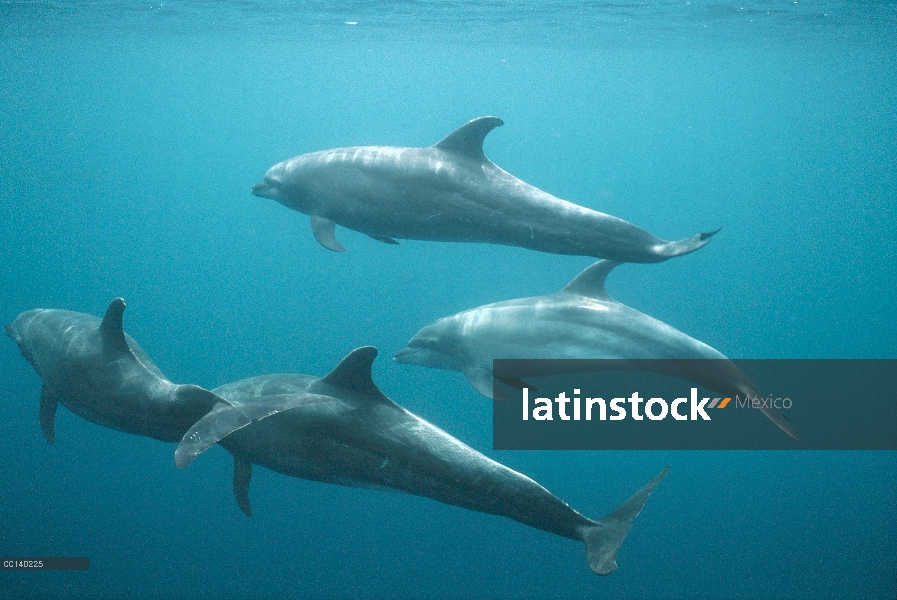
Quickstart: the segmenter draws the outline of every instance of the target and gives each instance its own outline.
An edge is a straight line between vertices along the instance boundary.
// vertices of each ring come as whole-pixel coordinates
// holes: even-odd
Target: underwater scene
[[[0,1],[0,325],[0,557],[88,557],[89,570],[0,569],[0,598],[897,598],[897,455],[896,451],[494,450],[492,358],[897,359],[897,3],[703,0],[650,2],[281,1]],[[802,425],[772,410],[744,425],[796,438]],[[862,399],[844,398],[843,420],[864,409]]]

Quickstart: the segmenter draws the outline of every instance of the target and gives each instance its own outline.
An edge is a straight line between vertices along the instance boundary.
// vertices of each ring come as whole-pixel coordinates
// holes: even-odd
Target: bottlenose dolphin
[[[248,488],[253,463],[290,476],[341,485],[395,490],[486,513],[504,516],[541,530],[584,542],[589,566],[598,575],[608,575],[616,569],[615,555],[649,495],[666,475],[668,466],[624,503],[597,522],[578,513],[533,480],[490,459],[393,402],[381,392],[371,378],[371,365],[378,352],[373,346],[355,349],[329,374],[322,378],[291,374],[266,375],[228,384],[213,391],[248,413],[269,415],[256,419],[248,426],[234,425],[230,406],[218,405],[189,431],[175,453],[176,465],[184,468],[199,454],[217,442],[234,455],[234,490],[239,506],[247,515],[251,515]],[[256,404],[265,408],[246,408]]]
[[[464,125],[433,146],[425,148],[384,147],[380,146],[339,148],[301,155],[270,167],[263,180],[252,187],[252,194],[275,200],[289,208],[310,215],[313,234],[325,248],[338,252],[345,251],[334,235],[335,223],[382,241],[396,245],[395,238],[437,241],[476,242],[517,246],[550,253],[599,257],[625,262],[655,263],[695,251],[705,245],[716,230],[669,243],[623,220],[559,199],[510,175],[487,159],[482,147],[485,136],[504,121],[495,117],[480,117]]]
[[[23,312],[11,323],[5,326],[5,333],[14,340],[25,358],[29,361],[43,381],[40,405],[40,425],[46,440],[53,445],[55,438],[54,427],[55,413],[60,402],[78,416],[99,425],[168,442],[178,442],[192,425],[219,403],[227,403],[211,392],[195,385],[177,385],[168,380],[138,344],[123,331],[122,320],[125,303],[120,297],[110,303],[103,319],[88,314],[54,309],[36,309]],[[251,418],[239,413],[247,423]]]
[[[621,360],[662,359],[705,359],[628,363],[629,368],[646,369],[685,379],[726,395],[760,396],[759,392],[743,372],[717,350],[660,321],[622,304],[610,297],[605,290],[605,279],[618,262],[601,260],[586,268],[565,287],[555,294],[500,302],[479,307],[439,319],[420,330],[394,358],[395,362],[463,372],[473,387],[486,397],[493,398],[492,359],[612,359],[606,363],[592,363],[596,370],[621,368]],[[799,439],[783,414],[773,408],[762,407],[760,411],[791,437]],[[506,373],[496,378],[513,387],[522,387],[520,377],[559,374],[555,371],[551,373]]]

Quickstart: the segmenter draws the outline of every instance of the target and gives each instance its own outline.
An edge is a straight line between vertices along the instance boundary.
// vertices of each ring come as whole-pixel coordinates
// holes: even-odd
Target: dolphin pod
[[[736,366],[717,350],[660,321],[622,304],[609,296],[605,289],[605,278],[619,263],[603,260],[588,267],[559,292],[550,295],[518,299],[486,305],[439,319],[420,330],[394,358],[395,362],[452,370],[461,371],[476,390],[491,399],[493,395],[492,359],[609,359],[617,361],[649,359],[704,359],[666,362],[647,362],[653,370],[691,381],[720,393],[756,397],[759,393],[755,386]],[[763,414],[792,438],[799,439],[783,414],[774,408],[762,407]],[[536,376],[541,373],[512,373],[506,382],[514,386],[519,377]],[[619,364],[603,363],[604,368],[616,368]],[[629,363],[644,369],[646,363]]]
[[[234,490],[239,507],[249,516],[251,512],[248,491],[252,463],[290,476],[348,486],[396,490],[472,510],[506,517],[541,530],[584,542],[589,566],[597,575],[608,575],[616,569],[615,555],[646,500],[667,473],[667,467],[629,499],[597,522],[583,516],[531,479],[487,457],[392,401],[380,391],[371,378],[371,365],[378,352],[374,347],[362,347],[347,355],[334,370],[323,378],[290,374],[275,374],[251,378],[216,388],[215,392],[229,401],[232,405],[220,405],[201,419],[185,436],[175,454],[177,466],[187,466],[198,454],[217,442],[234,456]],[[258,403],[266,406],[266,416],[248,425],[234,427],[231,414],[235,409]]]
[[[596,521],[579,514],[535,481],[492,460],[393,402],[378,389],[371,377],[371,365],[378,352],[374,347],[362,347],[351,353],[325,378],[290,374],[266,375],[224,385],[211,392],[195,385],[177,385],[169,381],[136,342],[122,330],[124,303],[119,297],[111,302],[103,319],[67,310],[36,309],[23,312],[4,329],[43,380],[39,423],[48,442],[54,444],[54,416],[59,402],[81,417],[99,425],[168,442],[181,441],[175,453],[176,466],[185,467],[199,454],[218,442],[234,456],[234,490],[239,508],[251,516],[248,490],[253,463],[293,477],[349,486],[379,488],[409,493],[472,510],[507,517],[540,530],[584,542],[588,565],[597,575],[608,575],[617,569],[616,554],[647,499],[667,473],[668,466],[613,511]]]
[[[174,463],[183,468],[216,443],[234,455],[234,493],[240,510],[251,516],[249,488],[253,464],[293,477],[335,484],[405,492],[476,511],[503,516],[544,531],[584,542],[588,566],[599,576],[616,570],[616,555],[636,516],[670,467],[664,469],[621,505],[597,521],[581,515],[533,480],[494,461],[393,402],[380,391],[370,376],[377,350],[368,346],[353,351],[328,375],[271,374],[230,383],[210,391],[197,386],[172,384],[122,327],[124,300],[115,298],[102,318],[64,310],[38,309],[23,312],[4,329],[43,380],[39,413],[44,438],[55,443],[54,417],[59,403],[84,419],[112,429],[178,444]],[[718,391],[758,395],[751,381],[717,350],[610,298],[603,287],[606,276],[620,262],[654,263],[695,251],[707,244],[717,230],[667,242],[621,219],[564,201],[521,181],[490,162],[483,153],[484,137],[504,122],[493,116],[471,121],[429,148],[363,147],[334,149],[302,155],[271,167],[252,192],[310,216],[315,239],[331,251],[345,251],[335,237],[336,223],[386,243],[397,244],[394,238],[502,244],[552,253],[602,258],[554,295],[495,303],[441,319],[419,331],[394,361],[462,371],[477,391],[492,395],[491,358],[588,358],[593,359],[712,358],[712,368],[666,372]],[[785,432],[797,438],[784,416],[771,409],[760,410]],[[513,386],[521,382],[517,376],[502,380]]]
[[[516,246],[555,254],[592,256],[626,262],[655,263],[695,251],[707,244],[718,229],[673,242],[660,239],[627,221],[562,200],[514,177],[487,159],[482,147],[485,136],[504,121],[495,117],[482,117],[470,121],[431,147],[413,148],[379,146],[338,148],[305,154],[274,165],[252,189],[254,195],[272,199],[289,208],[310,215],[313,234],[325,248],[338,252],[345,251],[334,234],[335,223],[381,241],[396,245],[394,238],[454,242],[476,242]]]

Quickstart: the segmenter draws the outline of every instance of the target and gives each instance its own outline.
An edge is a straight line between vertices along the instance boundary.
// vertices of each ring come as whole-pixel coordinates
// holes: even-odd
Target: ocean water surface
[[[596,518],[610,511],[668,463],[671,472],[645,506],[618,555],[619,571],[603,579],[588,570],[581,544],[495,517],[412,496],[319,484],[256,468],[251,487],[254,515],[246,519],[232,498],[232,458],[215,447],[185,470],[174,468],[173,445],[101,428],[60,409],[54,447],[45,443],[38,425],[39,378],[9,339],[0,344],[0,556],[90,556],[87,572],[1,572],[0,596],[7,598],[495,597],[499,598],[895,598],[897,594],[897,454],[881,452],[493,452],[491,406],[458,373],[394,364],[391,358],[418,329],[437,318],[490,302],[557,291],[592,260],[499,246],[406,241],[395,247],[338,227],[345,254],[330,253],[314,241],[307,217],[249,193],[271,165],[301,153],[353,145],[429,146],[472,118],[494,114],[506,122],[487,137],[484,152],[499,167],[557,196],[625,219],[667,240],[725,226],[710,244],[696,253],[655,265],[622,265],[607,285],[614,297],[738,358],[897,358],[897,254],[897,4],[720,0],[648,3],[552,2],[0,2],[0,316],[5,324],[30,307],[62,308],[99,315],[117,295],[126,299],[125,328],[173,381],[209,387],[265,373],[325,374],[353,347],[378,346],[373,378],[389,397],[487,455],[537,480],[582,513]]]

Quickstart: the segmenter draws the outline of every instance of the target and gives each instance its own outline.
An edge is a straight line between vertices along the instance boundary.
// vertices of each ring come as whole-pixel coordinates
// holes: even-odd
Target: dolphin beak
[[[396,354],[393,358],[394,362],[401,364],[408,364],[412,356],[416,354],[421,351],[418,349],[414,349],[409,347],[405,347]]]
[[[264,182],[260,182],[252,186],[252,190],[253,195],[260,197],[266,197],[266,194],[270,188],[268,184]]]

